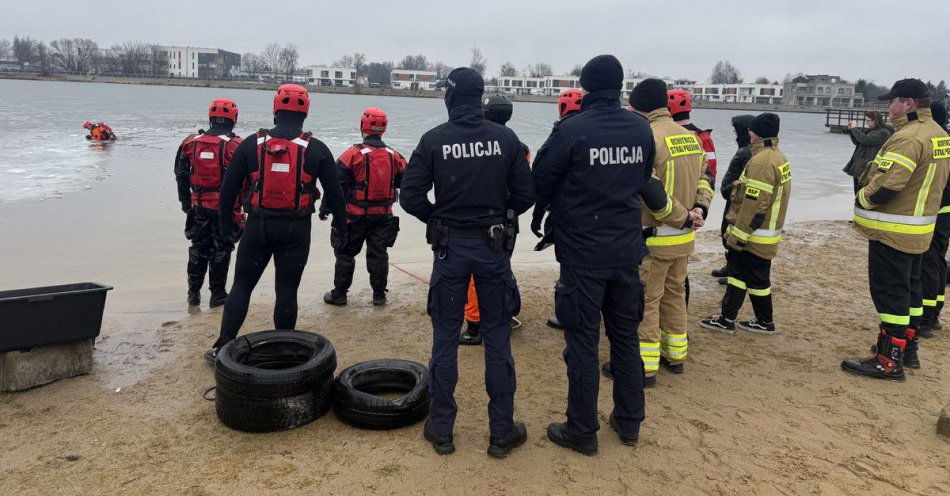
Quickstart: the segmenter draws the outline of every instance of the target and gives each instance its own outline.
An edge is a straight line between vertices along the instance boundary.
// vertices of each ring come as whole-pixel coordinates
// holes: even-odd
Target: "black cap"
[[[608,89],[621,90],[623,82],[623,71],[622,66],[617,58],[612,55],[598,55],[586,63],[581,72],[579,81],[582,88],[590,92]]]
[[[481,98],[484,91],[484,81],[481,75],[472,69],[465,67],[457,68],[450,72],[446,79],[447,92],[454,92],[456,95],[466,97],[474,97]]]
[[[911,78],[897,81],[892,87],[890,91],[876,98],[880,101],[887,101],[896,98],[928,98],[930,95],[928,87],[920,79]]]
[[[767,112],[758,115],[752,119],[750,127],[751,131],[761,138],[773,138],[778,136],[780,125],[780,117],[776,114]]]
[[[628,99],[630,104],[633,109],[643,112],[651,112],[657,109],[663,108],[667,108],[668,95],[667,93],[668,89],[666,83],[660,79],[652,78],[648,78],[637,84],[633,89]]]
[[[511,101],[508,97],[501,95],[492,95],[484,99],[483,106],[485,117],[489,120],[503,125],[510,120],[513,112],[513,105]]]
[[[936,101],[931,103],[930,108],[933,120],[945,130],[947,129],[947,124],[948,114],[946,106],[942,102]]]

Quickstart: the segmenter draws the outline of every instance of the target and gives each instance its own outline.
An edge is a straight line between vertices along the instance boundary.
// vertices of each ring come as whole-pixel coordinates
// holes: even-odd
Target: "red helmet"
[[[274,98],[274,103],[273,110],[275,113],[279,110],[286,110],[305,113],[309,112],[310,100],[306,88],[296,84],[283,84],[278,88]]]
[[[233,100],[225,98],[215,98],[209,106],[208,114],[210,118],[216,117],[220,117],[229,119],[236,123],[238,118],[238,108],[236,104]]]
[[[688,91],[680,89],[668,90],[668,99],[667,106],[671,114],[674,115],[685,112],[691,112],[691,96]]]
[[[375,107],[369,107],[364,110],[362,114],[360,128],[363,133],[375,135],[381,135],[387,130],[388,118],[386,113],[383,109]]]
[[[581,110],[582,93],[580,89],[566,89],[561,92],[557,102],[558,106],[559,115],[562,119],[566,115],[573,112],[577,112]]]
[[[84,121],[83,126],[84,129],[90,129],[95,126],[93,124],[93,123],[87,120],[88,121]]]

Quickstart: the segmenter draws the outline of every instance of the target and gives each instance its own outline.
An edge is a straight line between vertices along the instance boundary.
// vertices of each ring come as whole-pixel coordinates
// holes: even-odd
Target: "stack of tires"
[[[241,336],[220,349],[215,366],[216,391],[215,396],[216,413],[223,424],[234,429],[249,432],[267,432],[291,429],[309,423],[325,414],[331,407],[330,390],[336,367],[336,355],[333,345],[321,335],[302,331],[264,331]]]
[[[428,416],[429,396],[426,367],[416,362],[394,359],[375,360],[359,363],[343,370],[335,381],[336,355],[333,345],[321,335],[302,331],[264,331],[241,336],[220,349],[215,366],[216,389],[215,402],[217,415],[223,424],[237,430],[249,432],[265,432],[285,430],[304,425],[324,415],[332,407],[340,420],[355,427],[370,429],[393,429],[415,424]]]

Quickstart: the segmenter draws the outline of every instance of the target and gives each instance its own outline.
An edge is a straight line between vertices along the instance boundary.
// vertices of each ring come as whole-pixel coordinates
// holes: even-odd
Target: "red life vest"
[[[711,136],[712,130],[701,130],[695,132],[700,142],[702,147],[706,153],[708,168],[713,178],[715,179],[717,171],[717,162],[715,146]]]
[[[362,175],[359,172],[361,168],[354,167],[353,171],[355,183],[355,187],[349,202],[354,205],[362,208],[377,207],[388,207],[394,204],[396,197],[396,187],[395,182],[397,171],[395,152],[389,147],[380,148],[364,145],[357,145],[363,157]]]
[[[218,211],[219,205],[220,189],[225,171],[236,144],[229,150],[229,144],[234,137],[230,135],[219,135],[199,134],[193,136],[185,145],[191,173],[192,205]]]
[[[304,133],[292,140],[270,136],[266,130],[260,130],[257,136],[257,153],[258,169],[251,172],[253,194],[251,200],[251,206],[258,209],[305,212],[309,213],[315,200],[319,199],[320,194],[314,183],[314,178],[305,171],[305,157],[311,133]]]

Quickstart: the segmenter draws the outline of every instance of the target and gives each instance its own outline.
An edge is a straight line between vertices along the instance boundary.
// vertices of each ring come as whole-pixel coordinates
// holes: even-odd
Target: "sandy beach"
[[[638,447],[623,447],[605,423],[612,405],[602,380],[600,454],[591,459],[557,447],[543,436],[547,423],[562,420],[567,394],[562,334],[543,325],[553,308],[552,293],[557,264],[516,256],[515,270],[522,293],[524,326],[511,337],[519,374],[515,415],[527,423],[529,442],[503,461],[487,458],[487,419],[481,348],[461,348],[456,454],[439,458],[421,438],[421,425],[388,432],[361,431],[345,425],[330,414],[302,428],[282,433],[250,435],[231,430],[218,423],[212,403],[201,396],[214,383],[212,369],[199,357],[217,333],[221,310],[201,310],[185,318],[141,331],[150,338],[137,339],[111,318],[96,345],[94,373],[18,394],[0,395],[0,495],[144,494],[155,495],[454,494],[899,494],[940,495],[950,493],[950,441],[935,434],[936,415],[950,398],[950,332],[921,342],[922,370],[910,370],[905,384],[887,383],[845,375],[839,368],[840,359],[865,354],[875,334],[875,314],[867,293],[866,244],[843,221],[791,225],[774,265],[773,282],[778,336],[722,335],[699,329],[697,319],[717,311],[722,289],[707,273],[721,262],[721,247],[713,230],[702,231],[691,268],[690,351],[685,375],[661,373],[658,387],[647,391],[647,416]],[[325,334],[336,346],[340,369],[364,359],[395,357],[427,362],[431,328],[424,310],[426,286],[409,275],[392,270],[390,305],[372,308],[365,282],[352,294],[350,306],[336,309],[317,302],[322,286],[304,283],[298,328]],[[271,328],[271,301],[255,297],[244,332]],[[404,269],[424,279],[429,275],[424,252],[417,251]],[[357,279],[366,279],[360,263]]]

